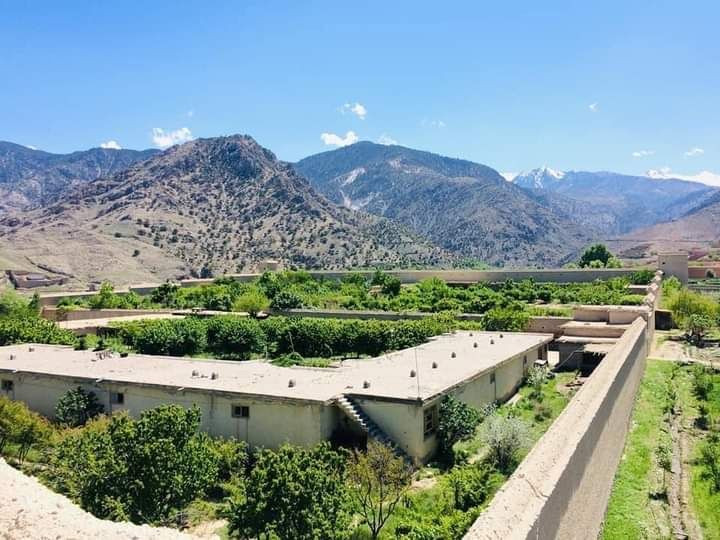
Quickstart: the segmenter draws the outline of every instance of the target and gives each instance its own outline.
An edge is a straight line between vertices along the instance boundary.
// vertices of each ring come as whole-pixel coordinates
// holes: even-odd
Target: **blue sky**
[[[24,2],[0,0],[0,138],[54,152],[67,152],[113,141],[126,148],[144,148],[193,137],[248,133],[285,160],[295,160],[355,139],[388,141],[485,163],[502,171],[517,171],[545,165],[560,169],[611,170],[633,173],[668,167],[673,173],[694,174],[704,170],[720,173],[720,47],[717,33],[719,2],[535,2],[288,2],[265,1],[205,2]]]

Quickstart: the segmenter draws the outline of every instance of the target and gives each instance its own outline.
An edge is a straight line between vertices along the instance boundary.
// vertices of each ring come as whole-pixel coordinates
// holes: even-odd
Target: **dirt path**
[[[693,420],[686,415],[683,415],[683,422],[679,431],[679,445],[681,456],[681,476],[680,497],[681,513],[683,525],[688,537],[694,540],[703,538],[702,530],[697,520],[691,505],[691,488],[690,484],[691,478],[691,461],[694,442],[691,433]]]
[[[668,501],[670,518],[673,531],[673,537],[680,540],[689,538],[683,526],[681,498],[683,469],[683,463],[680,439],[680,433],[681,414],[679,410],[674,410],[670,420],[670,433],[672,445],[671,478],[670,485],[668,491]]]

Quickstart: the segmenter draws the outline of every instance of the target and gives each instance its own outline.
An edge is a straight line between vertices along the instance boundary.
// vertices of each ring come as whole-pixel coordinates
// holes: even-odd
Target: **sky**
[[[559,170],[609,170],[635,174],[696,175],[702,171],[720,174],[720,41],[717,37],[720,8],[718,1],[488,2],[387,2],[239,1],[59,2],[0,0],[0,139],[59,153],[99,146],[131,148],[166,147],[192,138],[247,133],[287,162],[359,140],[393,143],[484,163],[504,172],[516,172],[546,165]]]

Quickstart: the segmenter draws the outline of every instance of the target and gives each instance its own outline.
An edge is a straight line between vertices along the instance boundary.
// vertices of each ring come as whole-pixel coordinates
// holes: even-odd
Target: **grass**
[[[453,515],[458,516],[461,523],[471,524],[482,509],[490,503],[494,495],[506,481],[510,473],[504,474],[496,471],[488,497],[482,506],[468,510],[463,517],[460,511],[454,509],[452,489],[447,481],[449,471],[439,468],[432,463],[417,472],[417,479],[435,479],[424,487],[412,489],[403,505],[401,505],[382,531],[380,537],[390,539],[395,537],[395,530],[397,526],[419,514],[438,521],[451,519]],[[507,415],[512,414],[525,420],[530,426],[530,444],[518,454],[518,464],[545,432],[569,402],[574,391],[564,387],[575,377],[575,373],[558,373],[555,378],[547,380],[542,387],[540,401],[530,398],[532,389],[526,385],[519,389],[521,400],[513,405],[506,403],[499,407],[498,412]],[[481,438],[481,427],[479,427],[473,439],[455,444],[455,455],[464,455],[470,463],[483,457],[486,451]],[[538,415],[538,407],[543,407],[543,415]]]
[[[654,504],[650,494],[656,493],[660,485],[661,473],[656,461],[655,451],[660,445],[668,443],[669,437],[666,427],[664,408],[667,402],[667,382],[671,376],[673,365],[670,361],[648,360],[646,370],[637,395],[631,426],[620,465],[617,471],[606,514],[602,538],[608,540],[635,538],[661,538],[666,536],[669,530],[666,514],[658,516],[652,507]]]
[[[703,441],[695,445],[691,470],[691,486],[692,502],[705,539],[720,539],[720,492],[714,491],[709,479],[705,478],[703,465],[698,461]],[[714,372],[712,376],[713,380],[713,388],[708,397],[707,404],[710,412],[709,416],[717,421],[720,417],[720,373]],[[707,433],[700,433],[700,438],[704,438]]]
[[[663,498],[664,488],[663,473],[657,462],[656,450],[659,446],[669,444],[668,419],[665,410],[668,400],[668,387],[674,389],[683,419],[685,434],[690,440],[692,455],[689,472],[691,496],[691,507],[706,539],[720,539],[720,493],[713,491],[710,482],[704,475],[704,468],[698,460],[703,441],[708,432],[693,427],[698,413],[698,399],[693,393],[692,368],[668,361],[650,359],[640,386],[633,413],[631,430],[628,435],[622,460],[617,472],[605,519],[602,539],[609,540],[632,538],[666,538],[671,534],[668,502]],[[720,373],[713,374],[714,386],[707,402],[711,418],[720,419]]]

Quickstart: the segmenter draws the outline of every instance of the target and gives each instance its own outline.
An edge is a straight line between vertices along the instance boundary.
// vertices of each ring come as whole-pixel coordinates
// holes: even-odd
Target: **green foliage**
[[[120,325],[120,335],[126,343],[142,354],[150,354],[180,356],[196,354],[207,349],[207,332],[205,322],[200,319],[189,317],[184,319],[150,320],[136,322]]]
[[[439,446],[439,455],[442,460],[451,464],[454,460],[453,447],[459,441],[467,440],[474,435],[476,428],[482,420],[482,416],[478,410],[448,395],[442,400],[439,410],[439,421],[437,431],[437,435]]]
[[[286,445],[275,451],[264,449],[257,452],[255,465],[246,481],[245,494],[230,498],[228,511],[229,533],[246,538],[265,538],[276,537],[282,540],[298,539],[343,538],[347,536],[350,519],[344,473],[345,460],[342,455],[332,450],[328,444],[324,443],[310,449]]]
[[[667,296],[671,296],[673,295],[682,289],[682,284],[678,278],[674,276],[670,277],[662,281],[662,289],[663,295]]]
[[[93,391],[88,392],[79,386],[77,388],[66,392],[58,401],[55,411],[57,421],[69,427],[78,427],[84,425],[90,420],[102,413],[104,409],[103,405],[98,402],[97,397]]]
[[[542,388],[544,383],[547,379],[548,372],[547,368],[540,366],[533,366],[528,370],[527,383],[532,388],[530,396],[534,399],[541,400],[542,398]]]
[[[25,461],[29,452],[32,448],[43,448],[48,444],[53,433],[50,423],[35,412],[30,411],[24,403],[12,400],[0,395],[0,455],[7,455],[5,451],[8,443],[17,445],[17,457],[21,462]]]
[[[388,520],[393,514],[402,497],[410,485],[411,475],[411,470],[402,457],[397,456],[390,448],[371,439],[368,443],[366,452],[354,451],[350,458],[347,468],[347,478],[350,497],[356,510],[362,517],[363,523],[369,527],[372,539],[376,539]]]
[[[18,343],[45,343],[50,344],[73,345],[77,344],[77,337],[70,331],[62,329],[53,322],[43,319],[34,314],[30,316],[16,316],[0,317],[0,346]]]
[[[482,461],[474,464],[456,467],[451,470],[447,478],[447,480],[452,489],[453,494],[454,508],[463,511],[467,511],[484,503],[499,481],[501,477],[495,470]]]
[[[92,309],[137,309],[149,307],[149,302],[145,299],[133,292],[122,294],[115,293],[112,284],[105,282],[101,285],[99,293],[89,297],[86,301],[88,307]]]
[[[594,244],[586,249],[579,260],[579,266],[582,267],[601,268],[606,266],[613,256],[612,254],[604,244]]]
[[[649,285],[654,277],[656,273],[652,270],[648,269],[642,269],[633,272],[629,278],[631,284],[638,285]]]
[[[47,473],[49,482],[77,502],[81,507],[99,517],[120,520],[128,519],[137,523],[162,523],[216,483],[218,472],[219,456],[207,436],[198,432],[201,412],[196,407],[188,410],[176,405],[167,405],[143,412],[137,420],[121,414],[91,422],[84,428],[70,434],[54,450]]]
[[[711,481],[711,487],[716,492],[720,492],[720,438],[716,435],[708,437],[708,439],[701,448],[700,457],[700,462],[704,469],[703,476]]]
[[[714,384],[712,375],[708,368],[701,364],[694,364],[692,372],[692,379],[693,391],[699,401],[707,401],[713,389]]]
[[[515,464],[519,450],[525,446],[530,439],[530,428],[526,422],[516,417],[507,417],[497,413],[487,417],[483,423],[482,436],[484,442],[488,447],[488,457],[495,465],[499,471],[509,471]]]
[[[278,292],[272,300],[270,307],[277,310],[297,309],[303,307],[302,298],[294,292],[289,290],[285,290]]]
[[[260,353],[265,351],[266,345],[266,338],[258,321],[234,316],[220,316],[209,319],[206,326],[208,349],[219,356],[243,359],[249,359],[252,353]]]
[[[491,331],[522,331],[526,329],[530,319],[530,315],[524,308],[524,306],[516,306],[516,308],[494,308],[486,312],[482,320],[484,329]]]
[[[670,297],[668,301],[668,306],[672,313],[673,319],[677,325],[684,329],[694,338],[702,335],[712,326],[717,323],[718,315],[718,304],[708,297],[685,288],[681,288]]]
[[[247,312],[254,317],[260,312],[268,309],[270,305],[269,299],[258,288],[254,287],[247,290],[235,299],[232,305],[233,311]]]
[[[0,319],[11,317],[14,318],[29,318],[37,316],[37,308],[32,305],[24,298],[12,290],[8,290],[0,293]]]
[[[405,514],[400,522],[395,528],[395,535],[398,540],[451,540],[462,538],[479,514],[479,509],[474,508],[467,512],[449,509],[442,512],[425,512],[416,510]]]

